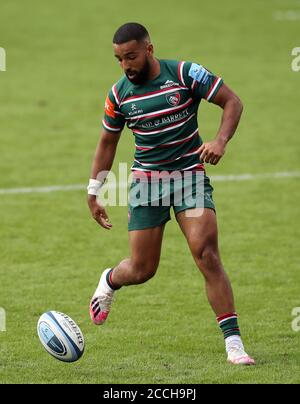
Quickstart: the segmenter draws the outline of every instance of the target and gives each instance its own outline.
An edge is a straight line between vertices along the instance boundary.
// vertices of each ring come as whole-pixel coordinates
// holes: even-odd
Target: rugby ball
[[[68,316],[66,314],[55,311],[50,311],[43,314],[38,321],[37,330],[38,335],[41,342],[46,351],[55,358],[61,361],[68,362],[75,362],[83,355],[85,343],[83,335],[77,324]]]

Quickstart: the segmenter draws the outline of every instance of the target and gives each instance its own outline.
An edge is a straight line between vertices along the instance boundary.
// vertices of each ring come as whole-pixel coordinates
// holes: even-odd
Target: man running
[[[104,182],[103,173],[111,170],[120,136],[125,124],[131,129],[135,137],[136,144],[131,191],[143,183],[152,188],[151,180],[162,172],[168,174],[176,172],[177,176],[171,184],[169,196],[171,201],[168,205],[161,203],[163,199],[163,189],[158,185],[155,204],[151,195],[147,201],[129,203],[128,227],[131,250],[131,256],[112,268],[105,269],[90,304],[90,313],[92,321],[97,325],[103,324],[108,316],[115,291],[124,286],[142,284],[154,276],[158,267],[165,224],[170,220],[170,207],[173,207],[177,221],[187,241],[194,259],[205,279],[207,296],[224,336],[228,362],[240,365],[254,365],[255,361],[246,353],[241,338],[231,285],[222,265],[218,247],[218,234],[215,208],[212,196],[213,189],[208,178],[205,174],[204,163],[216,165],[224,155],[226,146],[236,131],[243,108],[240,99],[219,78],[199,64],[180,61],[161,60],[156,58],[149,34],[145,27],[136,23],[128,23],[118,29],[113,40],[114,54],[125,74],[111,89],[106,100],[102,135],[97,147],[88,188],[88,203],[93,217],[104,229],[112,228],[104,208],[97,203],[96,196]],[[202,99],[217,105],[223,109],[221,124],[215,140],[204,144],[198,132],[197,112]],[[193,197],[202,186],[203,193],[201,214],[196,199],[192,198],[189,203],[182,197],[180,203],[175,203],[175,182],[187,173],[191,175],[190,193]]]

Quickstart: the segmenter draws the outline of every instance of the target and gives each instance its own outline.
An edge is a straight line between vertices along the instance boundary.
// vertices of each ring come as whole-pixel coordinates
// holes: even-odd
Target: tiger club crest
[[[178,92],[176,93],[174,93],[166,95],[166,99],[168,103],[172,106],[178,106],[180,102],[181,98],[180,93]]]

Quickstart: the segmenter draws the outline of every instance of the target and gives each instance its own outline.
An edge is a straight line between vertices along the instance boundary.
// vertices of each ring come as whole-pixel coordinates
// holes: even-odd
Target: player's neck
[[[153,59],[150,63],[150,69],[149,76],[149,80],[151,80],[151,81],[155,79],[160,75],[161,69],[160,63],[158,59],[154,58]]]

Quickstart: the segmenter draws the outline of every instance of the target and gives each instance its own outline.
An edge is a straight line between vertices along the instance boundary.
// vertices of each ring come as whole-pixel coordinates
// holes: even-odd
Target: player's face
[[[128,79],[134,84],[139,85],[144,83],[148,79],[150,70],[150,59],[153,54],[153,46],[146,42],[138,42],[134,40],[120,45],[114,44],[114,50],[115,56],[119,61],[120,65],[125,73]]]

